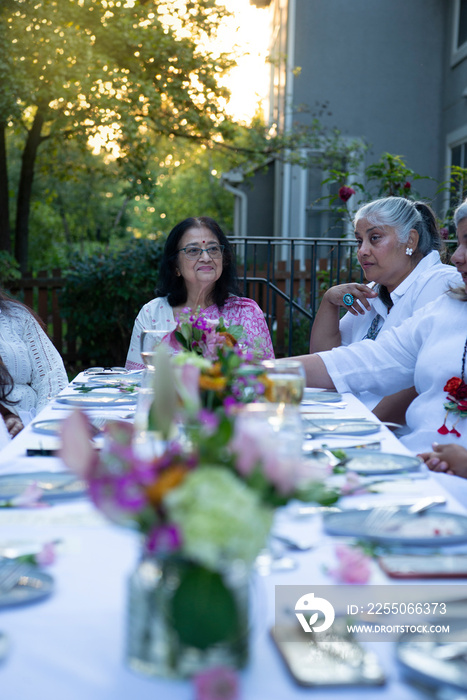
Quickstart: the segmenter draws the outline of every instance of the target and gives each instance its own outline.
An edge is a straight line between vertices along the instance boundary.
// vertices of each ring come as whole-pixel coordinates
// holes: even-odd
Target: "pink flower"
[[[343,202],[347,202],[350,198],[351,196],[355,194],[355,190],[352,188],[347,186],[343,186],[339,189],[338,194],[339,197]]]
[[[36,563],[40,566],[45,566],[53,564],[55,562],[56,556],[55,546],[54,542],[49,542],[44,544],[42,550],[35,555]]]
[[[62,446],[60,452],[60,456],[69,469],[82,478],[89,479],[97,467],[98,461],[98,454],[91,441],[91,427],[87,416],[81,411],[75,410],[71,414],[63,423],[61,435],[62,441]]]
[[[371,558],[367,555],[358,547],[351,547],[341,544],[335,546],[335,554],[338,561],[338,566],[334,569],[327,572],[339,582],[343,583],[362,584],[367,583],[371,576]]]
[[[351,493],[355,493],[356,490],[366,488],[362,485],[360,477],[356,472],[349,471],[346,475],[346,479],[344,483],[341,488],[341,492],[343,495]]]
[[[34,481],[26,487],[23,492],[9,501],[9,505],[13,507],[42,507],[46,505],[45,503],[39,503],[40,498],[42,497],[43,491]]]
[[[206,670],[193,678],[193,682],[195,689],[195,700],[237,700],[239,697],[239,689],[238,676],[234,670],[226,667],[217,667]]]

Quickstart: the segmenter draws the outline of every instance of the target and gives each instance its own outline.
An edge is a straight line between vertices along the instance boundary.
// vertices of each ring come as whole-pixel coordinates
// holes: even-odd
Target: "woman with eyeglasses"
[[[157,296],[141,309],[135,321],[126,363],[126,369],[142,369],[140,350],[140,336],[143,329],[165,330],[169,333],[175,329],[178,315],[187,309],[193,311],[201,307],[208,319],[218,319],[222,316],[227,325],[242,325],[246,334],[246,342],[262,359],[275,357],[268,328],[262,311],[254,301],[240,296],[234,254],[229,241],[216,221],[208,217],[190,218],[176,225],[168,236],[161,261]]]

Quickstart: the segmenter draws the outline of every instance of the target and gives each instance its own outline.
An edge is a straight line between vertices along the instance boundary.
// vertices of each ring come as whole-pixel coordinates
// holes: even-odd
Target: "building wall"
[[[419,173],[439,178],[443,171],[444,151],[438,146],[442,141],[443,108],[443,71],[446,61],[447,18],[450,3],[443,0],[306,0],[295,0],[294,64],[302,69],[300,74],[293,78],[294,105],[307,104],[312,110],[317,103],[327,102],[329,106],[321,118],[323,123],[339,128],[343,134],[353,137],[361,136],[372,146],[366,160],[374,161],[385,151],[404,156],[408,165]],[[306,121],[308,117],[296,113],[293,118]]]

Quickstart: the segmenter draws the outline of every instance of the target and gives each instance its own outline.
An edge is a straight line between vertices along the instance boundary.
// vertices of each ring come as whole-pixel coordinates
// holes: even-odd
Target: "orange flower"
[[[219,377],[214,377],[205,375],[201,375],[199,383],[201,390],[205,390],[222,391],[226,388],[227,382],[226,378],[221,376]]]
[[[183,464],[175,464],[162,471],[157,481],[154,482],[147,487],[145,492],[148,499],[153,506],[158,506],[167,492],[178,486],[184,479],[188,469]]]
[[[217,333],[218,336],[222,336],[224,338],[225,342],[224,344],[229,347],[234,347],[237,343],[237,341],[234,336],[227,331],[221,331]]]

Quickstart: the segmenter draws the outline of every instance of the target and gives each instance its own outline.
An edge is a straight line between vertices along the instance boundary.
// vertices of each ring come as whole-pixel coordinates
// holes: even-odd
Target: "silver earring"
[[[411,256],[413,253],[413,249],[411,247],[407,247],[406,250],[406,255]]]

